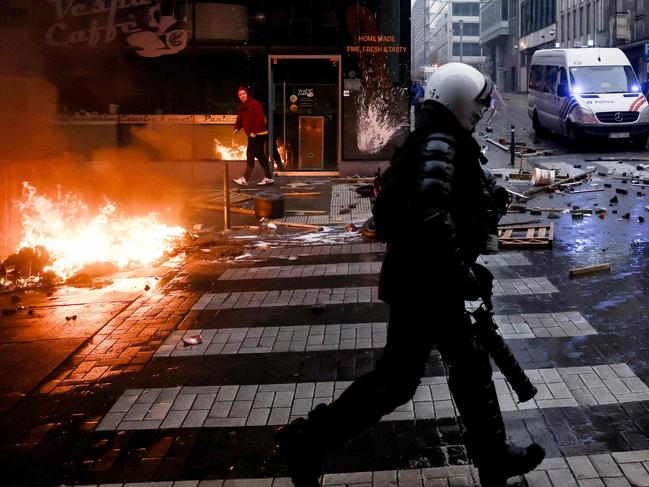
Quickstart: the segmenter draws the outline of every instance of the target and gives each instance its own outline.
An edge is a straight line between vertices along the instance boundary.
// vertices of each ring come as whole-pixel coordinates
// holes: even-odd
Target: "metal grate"
[[[637,120],[639,116],[639,112],[604,112],[596,113],[597,118],[600,122],[605,123],[626,123],[638,121]]]

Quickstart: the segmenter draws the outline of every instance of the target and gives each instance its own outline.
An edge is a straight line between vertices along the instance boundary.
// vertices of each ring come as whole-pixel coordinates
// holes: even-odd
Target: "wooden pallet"
[[[550,222],[549,224],[543,225],[507,226],[499,227],[499,248],[551,248],[554,236],[554,223]]]

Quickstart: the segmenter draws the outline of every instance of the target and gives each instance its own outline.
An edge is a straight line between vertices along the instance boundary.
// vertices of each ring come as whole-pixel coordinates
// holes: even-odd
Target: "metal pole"
[[[230,189],[229,180],[229,165],[226,161],[224,164],[224,182],[223,186],[224,198],[224,229],[229,230],[230,228],[230,200],[229,193]]]
[[[511,166],[515,166],[515,126],[511,124],[510,143],[510,164]]]
[[[460,62],[463,62],[463,20],[459,20],[460,26]]]
[[[283,92],[282,115],[282,120],[283,124],[282,129],[282,141],[284,149],[284,158],[283,162],[284,170],[287,170],[288,159],[287,154],[287,147],[286,124],[286,82],[283,82]]]

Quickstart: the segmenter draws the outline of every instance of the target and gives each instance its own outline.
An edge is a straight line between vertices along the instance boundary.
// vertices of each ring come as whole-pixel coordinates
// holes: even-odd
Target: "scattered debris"
[[[628,212],[626,213],[621,217],[624,219],[630,219],[630,213]]]
[[[346,231],[349,232],[357,231],[358,229],[358,227],[353,223],[349,223],[345,228]]]
[[[553,212],[550,212],[547,216],[548,219],[557,219],[561,217],[561,215],[559,215]]]
[[[274,221],[273,223],[278,226],[290,227],[299,228],[310,230],[316,232],[322,231],[322,227],[320,226],[315,225],[298,223]]]
[[[611,203],[618,203],[618,201],[619,201],[617,196],[613,196],[609,201]]]
[[[540,192],[557,189],[563,187],[573,184],[579,184],[584,182],[589,179],[592,175],[593,171],[588,171],[572,177],[570,177],[562,181],[551,184],[550,185],[533,187],[528,191],[526,193],[527,196],[530,196]]]
[[[533,168],[531,174],[531,182],[533,186],[543,186],[550,185],[554,184],[556,174],[554,170],[549,169],[545,169]]]
[[[504,226],[498,228],[499,236],[499,246],[502,248],[548,248],[552,246],[554,235],[554,222],[549,224],[525,226]]]
[[[641,215],[639,215],[638,218],[639,223],[643,223],[645,220],[645,218]]]
[[[182,341],[184,346],[191,346],[198,345],[202,343],[202,339],[201,335],[196,335],[188,337],[183,337]]]
[[[146,284],[144,289],[145,291],[149,291],[151,288],[149,284]]]
[[[305,197],[318,196],[322,193],[318,192],[294,192],[292,193],[284,193],[282,194],[286,197]]]
[[[220,211],[224,211],[224,206],[220,204],[196,203],[192,203],[190,206],[195,209],[206,210]],[[233,213],[249,215],[255,215],[255,210],[242,208],[235,206],[230,206],[230,212]]]
[[[364,184],[366,185],[362,185],[355,188],[356,193],[361,197],[369,197],[373,194],[374,188],[374,184]]]
[[[325,215],[329,212],[322,210],[285,210],[285,214],[286,213],[298,216],[317,215]]]
[[[604,183],[604,187],[607,188],[611,188],[612,186],[612,184],[610,183]]]
[[[604,188],[592,188],[594,189],[578,190],[574,190],[570,192],[573,194],[585,193],[594,192],[599,192],[604,191]]]
[[[569,270],[569,277],[579,276],[607,270],[610,270],[610,263],[602,263],[604,264],[599,264],[578,268],[574,268]]]
[[[616,193],[624,195],[628,194],[628,190],[621,188],[616,188]]]

